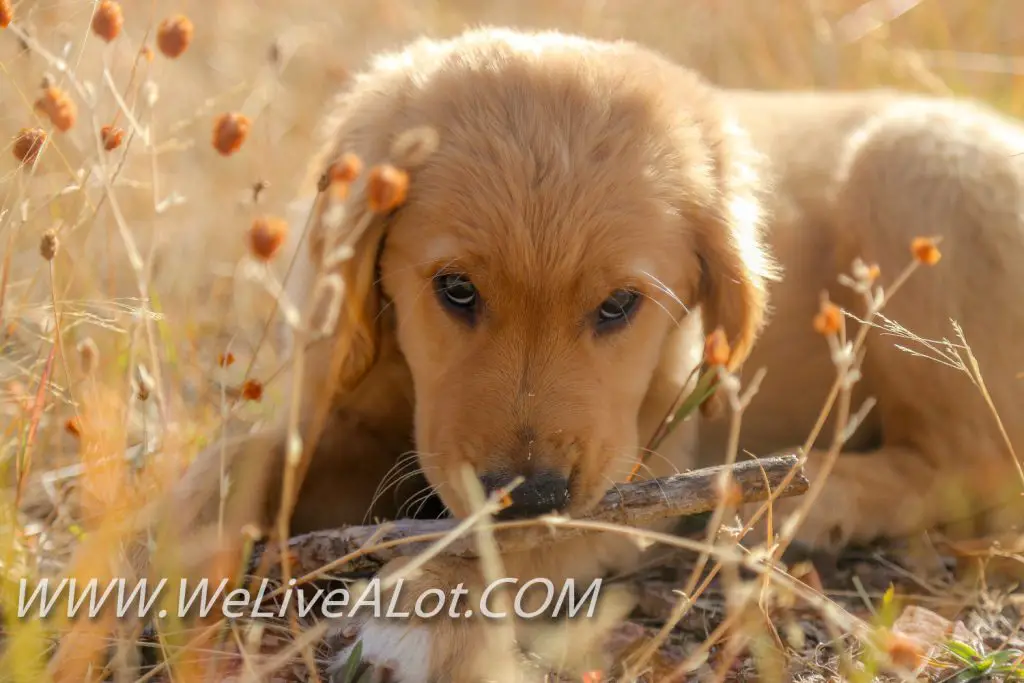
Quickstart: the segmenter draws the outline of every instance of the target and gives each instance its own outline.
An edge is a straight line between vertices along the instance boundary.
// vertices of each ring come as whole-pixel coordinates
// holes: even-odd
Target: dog
[[[633,476],[654,478],[722,459],[730,435],[729,421],[711,416],[679,424],[648,458],[642,449],[694,382],[708,334],[718,331],[730,349],[722,372],[747,384],[761,367],[767,370],[743,414],[739,451],[760,456],[801,446],[837,378],[835,350],[812,326],[823,292],[852,317],[866,318],[866,297],[838,281],[858,262],[885,286],[910,262],[914,238],[935,238],[944,255],[940,264],[915,272],[885,304],[884,315],[927,342],[918,352],[953,348],[985,377],[906,352],[914,343],[875,328],[867,334],[861,375],[848,396],[852,413],[871,396],[878,402],[840,442],[833,441],[831,417],[805,458],[813,486],[832,442],[843,447],[796,539],[815,548],[923,531],[993,504],[994,492],[1020,496],[1011,448],[1024,437],[1012,411],[1023,399],[1013,341],[1024,332],[1024,269],[1024,127],[976,103],[888,91],[828,93],[754,92],[720,89],[689,69],[635,43],[602,41],[559,33],[479,28],[445,40],[423,39],[374,59],[334,106],[323,151],[311,164],[308,232],[292,246],[296,263],[286,291],[293,302],[315,301],[337,324],[318,339],[302,339],[294,402],[302,440],[288,440],[283,427],[229,453],[227,467],[258,463],[233,485],[230,525],[270,525],[282,500],[279,478],[286,462],[297,463],[300,484],[291,521],[292,533],[390,516],[425,482],[455,518],[471,515],[473,499],[460,478],[467,467],[486,493],[520,479],[502,516],[515,519],[553,511],[576,517],[590,509],[610,487]],[[359,622],[363,660],[390,668],[394,681],[542,680],[542,675],[487,623],[476,619],[391,622]],[[583,581],[636,567],[642,555],[635,543],[608,535],[500,557],[507,577]],[[386,211],[371,211],[366,181],[333,194],[321,180],[326,169],[350,153],[369,166],[393,161],[396,139],[417,128],[437,136],[428,156],[409,164],[407,197]],[[401,607],[426,589],[483,588],[482,570],[470,560],[436,557],[405,583]],[[198,459],[179,487],[177,501],[194,500],[218,478],[219,452]],[[971,349],[942,345],[956,319]],[[212,503],[181,517],[183,526],[211,517]],[[402,479],[405,495],[380,495],[382,486]],[[516,623],[518,642],[529,642],[528,625]],[[783,517],[801,503],[798,499],[775,507]],[[413,452],[416,472],[402,469]]]

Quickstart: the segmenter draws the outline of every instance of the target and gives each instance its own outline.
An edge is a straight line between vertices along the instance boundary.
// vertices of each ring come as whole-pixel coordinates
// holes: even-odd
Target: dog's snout
[[[529,518],[563,510],[569,502],[569,482],[566,477],[555,471],[546,470],[527,474],[523,481],[509,493],[510,503],[494,517],[505,520]],[[479,479],[488,494],[511,484],[515,480],[516,474],[482,474]]]

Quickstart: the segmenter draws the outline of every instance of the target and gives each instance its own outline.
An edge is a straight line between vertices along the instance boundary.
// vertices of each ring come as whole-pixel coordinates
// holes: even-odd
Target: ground
[[[37,655],[48,641],[34,623],[9,619],[18,578],[86,572],[105,556],[103,529],[139,501],[133,473],[143,469],[166,482],[205,444],[217,438],[225,421],[254,426],[270,412],[281,390],[272,380],[281,360],[263,334],[278,263],[253,268],[246,237],[255,218],[284,215],[314,146],[313,133],[332,96],[371,53],[424,33],[440,36],[480,23],[552,28],[640,40],[701,71],[718,84],[737,87],[830,89],[881,86],[978,97],[1011,114],[1024,114],[1024,66],[1013,50],[1024,44],[1024,4],[1011,0],[648,0],[645,4],[620,0],[374,0],[363,2],[220,0],[123,0],[123,26],[90,27],[100,3],[84,0],[0,0],[0,19],[9,7],[15,19],[0,36],[0,185],[0,467],[0,565],[4,573],[5,646],[0,679],[39,680]],[[918,543],[913,547],[856,551],[801,575],[808,585],[886,632],[898,632],[924,613],[902,610],[913,602],[949,620],[955,639],[985,653],[1019,647],[1021,603],[987,558]],[[863,658],[873,650],[844,633],[823,603],[770,604],[744,617],[741,635],[760,634],[782,645],[789,658],[776,680],[823,680],[876,675]],[[771,680],[772,658],[756,658],[756,638],[733,654],[741,639],[716,629],[726,613],[723,593],[712,583],[662,649],[665,664],[707,649],[706,673],[721,668],[734,680]],[[618,641],[631,647],[655,630],[675,601],[673,576],[643,579],[644,601]],[[225,156],[213,146],[214,121],[226,112],[246,115],[252,125],[238,150]],[[183,52],[173,58],[154,39],[161,22],[180,13],[193,24]],[[32,125],[44,128],[49,141],[33,171],[19,169],[17,135]],[[125,131],[120,146],[105,151],[101,128],[108,125]],[[922,673],[936,680],[954,671],[931,668]],[[684,581],[694,558],[681,560]],[[890,639],[880,650],[900,655]]]

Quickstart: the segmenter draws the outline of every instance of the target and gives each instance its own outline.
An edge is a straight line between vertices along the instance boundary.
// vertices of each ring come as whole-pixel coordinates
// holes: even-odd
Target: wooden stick
[[[593,510],[578,519],[637,527],[661,519],[699,514],[713,510],[721,499],[719,479],[724,469],[730,470],[733,494],[739,504],[763,501],[798,468],[778,498],[802,495],[810,486],[794,454],[741,462],[731,466],[711,467],[662,478],[621,484],[606,494]],[[372,526],[356,526],[313,532],[294,537],[289,542],[293,573],[299,575],[311,573],[364,547],[386,546],[355,558],[334,575],[371,573],[393,558],[418,554],[455,527],[458,521],[452,519],[432,520],[403,519]],[[525,522],[494,522],[490,524],[501,552],[514,552],[589,532],[559,525],[560,517]],[[464,534],[450,543],[441,554],[468,557],[477,556],[472,534]],[[253,572],[264,552],[276,553],[275,547],[258,545],[249,564],[249,571]],[[276,557],[271,567],[277,567]]]

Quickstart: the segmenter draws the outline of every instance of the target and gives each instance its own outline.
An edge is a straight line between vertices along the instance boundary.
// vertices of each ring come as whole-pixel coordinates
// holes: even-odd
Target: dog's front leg
[[[625,618],[636,600],[628,583],[607,583],[600,578],[623,570],[621,563],[632,567],[639,552],[634,544],[622,538],[575,538],[527,551],[502,555],[503,576],[484,578],[478,560],[439,556],[405,578],[394,590],[381,590],[376,610],[355,609],[362,595],[358,589],[350,592],[350,607],[336,629],[346,644],[333,666],[343,671],[359,640],[363,662],[389,671],[392,680],[404,683],[512,683],[541,682],[550,671],[579,672],[607,668],[609,658],[604,643],[611,629]],[[403,558],[390,563],[378,574],[376,586],[384,587],[387,576],[397,577],[411,560]]]
[[[491,618],[479,612],[485,588],[477,561],[458,558],[440,557],[404,577],[401,573],[412,559],[400,558],[386,565],[370,585],[350,591],[349,608],[335,630],[344,645],[332,666],[332,674],[345,671],[359,644],[362,663],[388,674],[384,679],[402,683],[523,683],[544,680],[543,671],[533,666],[520,654],[515,637],[515,625],[511,618]],[[402,577],[391,586],[388,577]]]
[[[969,508],[970,502],[955,475],[942,478],[934,463],[938,458],[913,448],[891,444],[867,453],[840,453],[829,471],[824,467],[830,455],[824,450],[811,449],[804,468],[812,488],[822,488],[792,532],[792,539],[809,550],[835,551],[851,543],[866,543],[885,537],[906,537],[946,521]],[[775,533],[783,533],[788,520],[809,503],[804,495],[775,501],[772,506]],[[762,517],[747,538],[748,542],[760,543],[764,540],[765,521]],[[745,505],[744,516],[748,520],[762,503]]]

